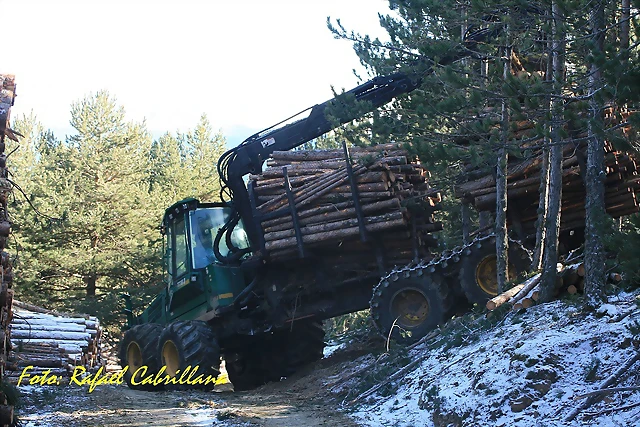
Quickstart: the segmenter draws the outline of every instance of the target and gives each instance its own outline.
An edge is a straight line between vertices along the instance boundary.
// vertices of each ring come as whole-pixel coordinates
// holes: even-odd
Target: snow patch
[[[602,381],[638,351],[634,346],[640,344],[640,336],[633,336],[632,315],[616,322],[582,312],[580,308],[556,301],[551,303],[532,307],[523,313],[510,312],[501,324],[483,332],[467,333],[466,345],[447,349],[445,345],[430,351],[424,344],[413,350],[411,356],[415,358],[431,352],[415,369],[391,385],[392,390],[366,399],[350,416],[366,426],[473,426],[486,425],[510,427],[593,425],[597,426],[640,425],[640,406],[621,410],[610,409],[640,402],[640,390],[609,394],[606,401],[595,404],[581,413],[571,424],[563,422],[568,413],[584,400],[578,396],[597,389]],[[634,303],[637,293],[602,307],[602,312],[613,317]],[[618,387],[637,385],[639,368],[636,364]]]
[[[333,353],[337,351],[345,348],[347,344],[345,343],[339,343],[341,344],[329,345],[325,347],[324,346],[323,354],[324,358],[326,358],[330,357]]]
[[[604,304],[598,308],[597,313],[601,314],[606,315],[609,317],[615,317],[619,313],[618,309],[615,305],[611,304]]]

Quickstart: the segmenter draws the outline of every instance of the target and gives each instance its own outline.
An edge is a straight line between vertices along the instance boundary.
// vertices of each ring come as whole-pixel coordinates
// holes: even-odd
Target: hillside
[[[637,293],[619,293],[595,315],[583,312],[578,300],[560,301],[533,307],[523,312],[511,312],[489,318],[482,314],[467,316],[446,327],[437,337],[414,348],[407,356],[405,363],[411,360],[415,368],[394,374],[381,364],[377,365],[378,370],[385,369],[393,380],[371,394],[365,392],[358,397],[351,391],[345,398],[346,407],[353,411],[351,416],[360,423],[371,426],[475,426],[479,425],[522,426],[595,425],[599,426],[636,425],[640,422],[640,391],[637,364],[628,365],[639,358],[640,332],[640,299]],[[610,383],[610,387],[627,388],[620,391],[598,394],[603,399],[580,410],[573,421],[566,420],[572,412],[587,400],[586,394],[605,387],[605,381],[619,370],[617,380]],[[373,365],[359,381],[375,375],[376,369]],[[362,387],[350,380],[352,387],[362,392]]]

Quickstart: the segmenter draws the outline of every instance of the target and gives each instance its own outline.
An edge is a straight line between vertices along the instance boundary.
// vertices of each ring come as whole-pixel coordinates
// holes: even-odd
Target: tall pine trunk
[[[630,26],[630,0],[621,0],[621,7],[620,30],[620,50],[623,51],[627,50],[629,48]],[[624,58],[628,58],[628,54],[622,57]]]
[[[484,230],[488,229],[493,221],[492,216],[490,211],[480,211],[479,214],[479,228]],[[489,62],[487,59],[482,59],[480,65],[481,66],[480,71],[481,77],[482,79],[482,83],[485,87],[487,84],[486,78],[488,78]]]
[[[564,75],[564,46],[565,42],[564,19],[562,11],[558,5],[557,1],[552,1],[552,79],[551,120],[549,170],[549,183],[548,208],[544,223],[545,231],[545,239],[542,274],[540,286],[540,300],[544,302],[549,301],[553,298],[557,273],[558,244],[561,216],[562,182],[562,169],[563,151],[561,143],[561,129],[563,125],[563,102],[561,98]]]
[[[461,205],[461,211],[462,231],[463,243],[465,244],[470,241],[471,223],[470,212],[470,208],[469,204],[463,201]]]
[[[535,271],[542,269],[543,261],[544,249],[546,238],[545,228],[544,224],[548,209],[549,183],[549,162],[550,152],[549,147],[543,147],[542,155],[541,178],[539,190],[538,216],[536,234],[536,240],[531,269]],[[545,146],[549,141],[549,139],[545,138]]]
[[[586,211],[585,246],[584,256],[585,260],[585,294],[587,307],[597,308],[605,299],[604,291],[605,277],[605,256],[602,236],[605,223],[604,178],[604,142],[599,131],[603,128],[602,117],[602,106],[598,92],[603,86],[602,73],[595,59],[590,66],[589,83],[589,103],[590,119],[588,124],[587,160],[586,169],[586,198],[585,207]],[[604,4],[602,0],[593,0],[590,13],[590,20],[594,57],[602,56],[604,45]]]
[[[509,136],[509,109],[506,96],[506,91],[503,91],[501,126],[501,136],[500,147],[498,151],[496,174],[496,220],[495,224],[496,246],[496,253],[497,259],[496,263],[497,277],[498,293],[503,293],[506,289],[506,284],[509,279],[508,274],[508,243],[507,220],[507,170],[508,156],[507,147]],[[506,87],[510,68],[511,50],[507,43],[505,49],[504,55],[503,74],[504,84]]]
[[[531,268],[534,272],[542,269],[546,234],[545,220],[547,216],[548,209],[549,189],[549,168],[550,154],[549,145],[550,139],[545,136],[542,154],[541,177],[539,189],[538,215],[537,219],[536,240]],[[545,79],[548,82],[552,82],[553,68],[552,55],[549,54],[546,66]],[[552,52],[552,40],[547,40],[548,51]],[[551,98],[546,99],[546,107],[549,111],[551,104]]]

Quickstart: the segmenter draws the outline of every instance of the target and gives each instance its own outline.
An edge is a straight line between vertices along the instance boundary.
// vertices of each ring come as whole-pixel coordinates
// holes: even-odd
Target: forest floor
[[[215,392],[142,392],[129,390],[126,386],[101,386],[90,394],[83,388],[71,386],[47,387],[19,387],[25,394],[19,412],[24,427],[158,426],[175,427],[210,426],[234,427],[241,426],[303,426],[466,427],[487,425],[509,427],[552,426],[640,426],[640,291],[613,296],[597,313],[584,311],[580,299],[573,297],[535,306],[523,311],[474,312],[451,321],[432,337],[410,348],[395,345],[385,354],[381,342],[372,344],[364,339],[354,339],[314,365],[278,383],[268,384],[250,392],[234,393],[229,385],[219,386]],[[598,401],[585,405],[588,395],[602,388],[607,389]]]

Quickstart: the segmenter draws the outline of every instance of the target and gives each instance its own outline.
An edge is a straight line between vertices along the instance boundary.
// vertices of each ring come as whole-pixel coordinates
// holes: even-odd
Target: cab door
[[[194,272],[191,263],[191,253],[187,212],[183,211],[174,217],[167,226],[166,234],[167,238],[167,250],[165,256],[167,271],[167,311],[169,319],[175,319],[179,317],[186,320],[191,317],[196,317],[196,312],[191,316],[190,312],[206,303],[203,289],[198,279],[201,274]]]

